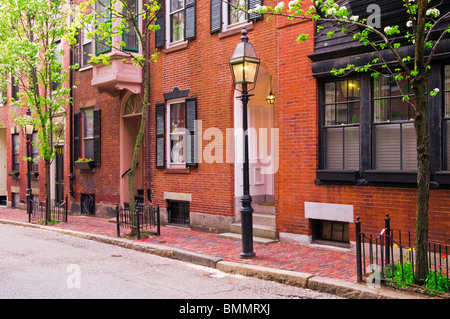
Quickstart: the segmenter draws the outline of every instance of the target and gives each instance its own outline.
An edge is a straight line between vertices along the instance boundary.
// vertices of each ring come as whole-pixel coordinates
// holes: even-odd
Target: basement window
[[[332,221],[322,220],[313,220],[313,235],[314,241],[318,243],[331,244],[349,244],[349,223],[347,222]]]
[[[169,200],[167,200],[168,222],[170,224],[189,227],[190,225],[190,207],[189,202],[185,201]]]

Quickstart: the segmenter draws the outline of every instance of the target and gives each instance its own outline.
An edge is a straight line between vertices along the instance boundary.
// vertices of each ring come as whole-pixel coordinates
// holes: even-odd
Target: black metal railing
[[[31,209],[31,213],[29,217],[29,222],[40,222],[46,225],[52,222],[68,222],[68,197],[66,194],[65,201],[61,202],[57,202],[54,200],[49,200],[47,195],[45,202],[41,202],[39,203],[31,199],[30,201]],[[47,218],[46,208],[48,202],[49,204],[49,213],[50,211],[49,218]]]
[[[144,205],[136,202],[135,208],[135,212],[130,212],[129,205],[123,208],[116,204],[116,212],[117,236],[120,237],[120,228],[136,229],[137,238],[140,239],[142,230],[155,230],[156,235],[160,236],[160,212],[159,205],[155,207],[148,205]]]
[[[414,232],[391,229],[389,214],[386,214],[385,223],[385,227],[381,230],[380,234],[370,234],[361,232],[361,222],[357,216],[356,227],[357,278],[359,282],[371,282],[379,280],[380,283],[394,284],[400,287],[414,286],[415,270],[415,236]],[[449,268],[448,252],[450,251],[450,246],[429,241],[426,242],[428,253],[428,270],[427,279],[424,287],[427,292],[450,293]]]

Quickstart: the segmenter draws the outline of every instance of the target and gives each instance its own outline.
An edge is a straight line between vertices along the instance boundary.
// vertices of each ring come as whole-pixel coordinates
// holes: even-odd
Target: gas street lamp
[[[31,207],[31,177],[30,179],[31,171],[31,163],[30,159],[31,153],[30,147],[31,145],[32,135],[34,130],[34,126],[32,123],[32,119],[31,112],[29,108],[27,108],[26,115],[26,122],[23,128],[23,132],[26,137],[26,142],[27,164],[27,188],[26,192],[27,208],[27,212],[30,223],[31,221],[31,212],[32,214]]]
[[[232,57],[229,62],[236,89],[242,93],[240,97],[243,107],[244,152],[243,175],[243,195],[241,201],[242,206],[240,211],[241,215],[242,241],[242,247],[241,258],[252,258],[256,256],[253,250],[253,235],[252,214],[254,210],[251,205],[252,199],[250,194],[249,177],[249,150],[247,128],[248,130],[247,107],[249,97],[254,95],[249,93],[248,85],[253,85],[252,90],[255,88],[260,62],[251,43],[248,42],[247,31],[244,27],[241,33],[241,42],[237,44]]]

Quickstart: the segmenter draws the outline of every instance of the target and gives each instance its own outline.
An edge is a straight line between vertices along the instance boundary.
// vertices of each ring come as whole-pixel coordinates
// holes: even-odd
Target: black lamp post
[[[30,147],[31,145],[32,135],[34,130],[34,126],[32,122],[31,112],[29,108],[27,108],[26,115],[27,120],[23,128],[23,131],[26,137],[26,141],[27,165],[27,188],[26,192],[27,204],[27,212],[29,220],[30,223],[31,221],[31,212],[32,214],[31,207],[31,177],[30,179],[31,171],[31,163],[30,159],[31,153]]]
[[[236,47],[233,55],[229,62],[236,87],[242,94],[239,98],[242,100],[243,108],[244,151],[243,176],[243,196],[241,200],[242,205],[241,210],[242,244],[243,251],[241,253],[241,258],[252,258],[256,256],[253,250],[253,234],[252,217],[253,209],[251,206],[252,198],[250,194],[249,177],[249,152],[247,128],[248,130],[247,107],[249,98],[253,94],[249,94],[248,85],[253,85],[251,90],[255,88],[260,61],[257,57],[253,46],[248,42],[247,31],[244,27],[241,33],[241,41]]]

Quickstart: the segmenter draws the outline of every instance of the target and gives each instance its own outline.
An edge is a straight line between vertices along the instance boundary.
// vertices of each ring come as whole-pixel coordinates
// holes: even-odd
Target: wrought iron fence
[[[380,234],[370,234],[361,232],[361,222],[357,216],[356,227],[357,277],[359,282],[371,282],[379,280],[381,283],[394,284],[399,287],[414,286],[415,272],[415,236],[414,232],[391,229],[389,214],[386,214],[385,223],[385,227],[381,230]],[[450,246],[429,241],[426,242],[428,253],[428,271],[427,278],[424,289],[429,292],[450,294],[449,267],[449,260],[448,254]]]
[[[141,235],[141,231],[145,229],[148,230],[155,229],[156,235],[160,236],[160,212],[159,205],[155,207],[148,205],[144,205],[140,203],[136,203],[135,208],[135,212],[130,212],[129,205],[123,208],[116,204],[116,212],[117,236],[120,237],[120,228],[136,229],[137,238],[140,239]]]
[[[47,195],[45,202],[37,202],[31,199],[30,201],[31,209],[31,213],[29,217],[29,222],[41,222],[47,225],[50,222],[68,222],[68,198],[66,194],[65,201],[61,202],[57,202],[54,200],[49,200]],[[49,203],[49,210],[50,214],[49,215],[50,219],[47,218],[46,209],[47,203]]]

